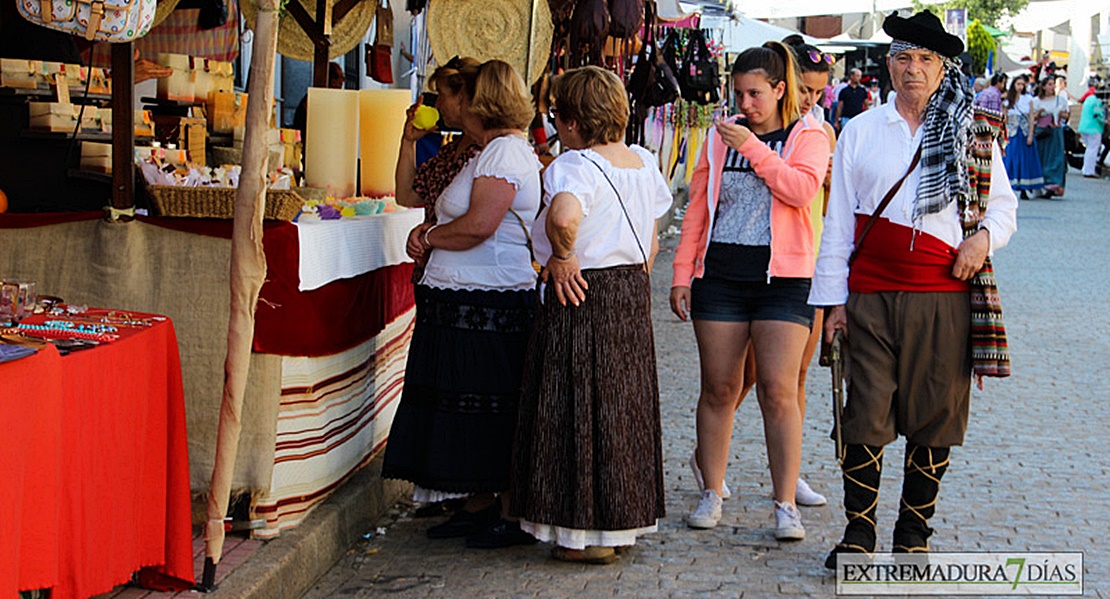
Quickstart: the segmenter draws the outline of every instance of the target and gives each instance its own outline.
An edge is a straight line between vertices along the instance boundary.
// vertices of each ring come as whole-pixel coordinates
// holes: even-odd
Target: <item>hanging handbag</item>
[[[693,30],[686,48],[679,78],[682,83],[684,99],[702,104],[716,103],[719,99],[719,93],[720,81],[717,61],[709,52],[703,32],[699,30]]]
[[[673,72],[656,46],[654,31],[654,19],[653,2],[648,2],[645,8],[645,39],[638,56],[637,61],[630,76],[627,88],[634,102],[642,107],[656,107],[673,102],[679,96],[679,84]]]
[[[386,85],[394,82],[392,65],[392,48],[394,40],[394,22],[392,10],[387,6],[378,6],[376,13],[376,37],[375,42],[368,50],[367,65],[371,78]]]
[[[130,42],[148,33],[153,24],[156,8],[156,0],[16,0],[19,13],[27,20],[38,25],[95,41],[114,43]]]

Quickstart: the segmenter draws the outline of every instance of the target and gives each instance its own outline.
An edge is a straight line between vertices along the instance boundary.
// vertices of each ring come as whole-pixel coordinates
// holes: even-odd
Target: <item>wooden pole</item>
[[[111,110],[112,114],[112,207],[118,210],[131,208],[134,204],[134,191],[135,169],[133,160],[134,150],[133,106],[134,54],[133,42],[111,44],[112,86]]]
[[[262,244],[270,119],[274,96],[274,69],[276,57],[279,0],[247,0],[257,2],[257,18],[251,64],[242,171],[235,204],[230,267],[231,299],[224,389],[220,413],[217,448],[207,507],[207,523],[205,531],[206,557],[200,590],[209,591],[215,589],[215,567],[222,555],[224,535],[224,518],[227,512],[241,426],[241,414],[249,370],[254,329],[255,310],[267,268]]]

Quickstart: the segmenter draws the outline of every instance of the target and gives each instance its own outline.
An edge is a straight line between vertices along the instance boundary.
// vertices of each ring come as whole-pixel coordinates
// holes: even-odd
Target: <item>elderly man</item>
[[[893,39],[887,64],[897,94],[894,101],[855,118],[845,127],[835,152],[827,217],[809,304],[827,306],[826,335],[844,331],[851,367],[848,397],[842,421],[844,501],[848,522],[842,542],[834,548],[825,565],[835,569],[837,553],[872,553],[876,546],[875,516],[884,446],[902,435],[907,438],[901,505],[893,536],[894,552],[926,552],[940,481],[947,467],[950,446],[962,444],[967,422],[972,376],[1007,376],[1010,368],[988,254],[1005,245],[1016,228],[1016,197],[1011,189],[996,139],[1000,123],[972,110],[972,93],[959,71],[960,39],[945,32],[939,20],[927,11],[908,18],[888,17],[883,28]]]

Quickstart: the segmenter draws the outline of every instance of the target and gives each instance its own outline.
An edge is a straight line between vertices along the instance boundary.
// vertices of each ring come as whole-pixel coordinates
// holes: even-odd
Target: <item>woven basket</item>
[[[236,193],[236,188],[187,187],[147,185],[146,189],[151,201],[151,206],[155,214],[164,217],[182,217],[233,219]],[[293,190],[267,190],[264,217],[271,220],[291,221],[300,213],[305,201]]]

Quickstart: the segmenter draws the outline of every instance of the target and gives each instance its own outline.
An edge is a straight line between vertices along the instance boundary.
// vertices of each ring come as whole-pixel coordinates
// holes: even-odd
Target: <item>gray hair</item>
[[[854,68],[850,69],[849,74],[858,74],[862,76],[862,70],[858,68]]]

